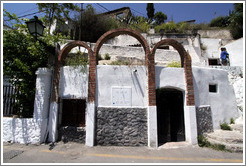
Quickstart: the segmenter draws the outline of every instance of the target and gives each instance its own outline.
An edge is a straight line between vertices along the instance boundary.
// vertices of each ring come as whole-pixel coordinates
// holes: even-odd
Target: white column
[[[196,115],[196,111],[195,106],[185,106],[184,109],[185,126],[185,131],[186,141],[190,143],[191,144],[197,144],[197,126]]]
[[[36,80],[36,89],[35,96],[34,109],[34,113],[33,117],[36,119],[47,119],[48,117],[49,107],[49,103],[51,88],[51,79],[52,73],[50,69],[46,68],[39,68],[36,72],[37,77]]]
[[[51,89],[51,80],[52,72],[50,69],[46,68],[39,68],[36,72],[37,77],[36,80],[36,88],[34,106],[34,111],[33,120],[37,123],[40,128],[40,143],[44,142],[47,129],[48,122],[49,104]]]
[[[94,146],[95,130],[95,103],[93,102],[88,103],[90,102],[87,103],[86,112],[86,139],[85,144],[88,146]]]
[[[158,146],[157,128],[157,107],[155,106],[148,106],[147,110],[148,112],[148,146],[153,148],[157,148]]]
[[[49,121],[48,131],[49,133],[48,141],[53,142],[55,142],[57,139],[58,133],[57,129],[58,119],[58,103],[54,102],[53,101],[50,105]]]

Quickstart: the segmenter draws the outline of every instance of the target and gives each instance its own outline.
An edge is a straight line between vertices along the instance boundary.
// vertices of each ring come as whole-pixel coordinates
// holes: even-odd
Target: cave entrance
[[[176,142],[185,141],[185,137],[184,116],[184,101],[183,92],[179,90],[175,89],[167,88],[161,88],[156,90],[157,112],[158,137],[158,144],[159,146],[166,143],[167,142]]]

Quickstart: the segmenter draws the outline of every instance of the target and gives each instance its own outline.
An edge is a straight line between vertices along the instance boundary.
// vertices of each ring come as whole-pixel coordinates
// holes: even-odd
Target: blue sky
[[[230,10],[233,10],[233,3],[226,3],[226,1],[223,1],[215,3],[206,3],[199,1],[193,1],[197,3],[185,3],[185,1],[181,3],[168,3],[164,1],[158,1],[158,3],[154,3],[155,12],[161,11],[167,15],[168,21],[172,20],[176,22],[191,20],[196,20],[196,23],[208,23],[214,18],[220,16],[224,16],[228,15]],[[99,3],[100,5],[95,3],[91,3],[98,13],[107,12],[107,10],[112,10],[123,7],[130,7],[133,14],[147,17],[146,7],[146,3],[144,1],[136,3],[131,2],[121,3],[117,3],[120,1],[112,2],[108,3]],[[17,16],[21,16],[37,12],[38,8],[36,4],[32,2],[25,3],[19,0],[18,3],[9,3],[7,0],[3,5],[4,9],[11,13],[15,13]],[[31,19],[34,15],[24,17]],[[35,14],[39,17],[43,14]],[[83,4],[84,8],[85,8],[87,4]],[[103,6],[104,8],[100,7]],[[78,2],[80,1],[75,1]]]

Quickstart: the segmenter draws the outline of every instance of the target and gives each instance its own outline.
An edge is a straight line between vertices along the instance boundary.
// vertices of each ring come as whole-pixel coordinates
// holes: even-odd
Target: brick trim
[[[91,64],[93,52],[89,46],[84,42],[80,41],[74,41],[69,43],[65,46],[63,48],[59,53],[59,54],[55,61],[54,72],[52,85],[53,85],[52,89],[51,100],[53,102],[58,102],[59,90],[58,92],[59,87],[60,75],[60,68],[64,62],[68,54],[71,50],[73,48],[77,46],[81,46],[87,49],[89,54],[89,64]],[[89,89],[88,90],[88,99],[92,94],[94,92]],[[90,88],[90,83],[92,83],[94,82],[89,79],[89,86]],[[89,78],[92,73],[91,74],[89,70]]]
[[[186,105],[189,106],[193,105],[195,104],[194,100],[194,96],[193,79],[192,73],[191,58],[189,54],[185,51],[184,47],[180,43],[173,39],[165,39],[160,41],[152,48],[151,53],[149,57],[150,64],[149,76],[149,82],[150,94],[150,99],[149,104],[156,104],[155,84],[155,55],[156,49],[160,46],[164,44],[173,46],[178,52],[180,56],[181,62],[181,66],[184,68],[186,85]]]

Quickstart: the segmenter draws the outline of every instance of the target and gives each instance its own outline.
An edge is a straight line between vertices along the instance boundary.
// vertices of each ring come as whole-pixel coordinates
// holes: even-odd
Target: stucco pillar
[[[48,131],[49,133],[48,141],[53,142],[55,142],[57,140],[58,136],[57,128],[58,122],[58,103],[56,102],[51,102],[50,106],[49,121]]]
[[[49,109],[49,104],[51,89],[51,80],[52,72],[50,69],[46,68],[39,68],[36,72],[37,77],[36,80],[36,88],[34,106],[34,113],[33,118],[35,121],[40,127],[40,142],[44,142],[46,130],[47,130],[48,115]]]
[[[85,144],[88,146],[94,146],[95,130],[95,103],[93,102],[89,102],[87,103],[86,112],[86,140]]]
[[[155,106],[148,106],[147,110],[148,112],[148,146],[153,148],[157,148],[158,146],[157,128],[157,107]]]
[[[186,141],[190,143],[191,144],[197,144],[197,128],[196,111],[195,106],[185,106],[184,109],[184,113],[185,127],[185,131]]]

